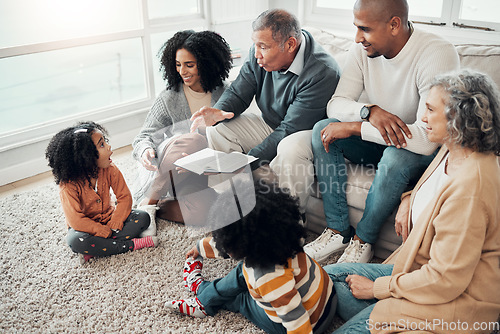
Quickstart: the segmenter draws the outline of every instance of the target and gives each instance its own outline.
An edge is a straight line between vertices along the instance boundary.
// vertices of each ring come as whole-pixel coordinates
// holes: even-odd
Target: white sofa
[[[474,69],[489,74],[500,88],[500,45],[478,45],[469,44],[465,45],[456,45],[457,51],[460,57],[461,67]],[[352,168],[348,168],[348,184],[346,190],[351,225],[355,227],[363,213],[367,194],[374,177],[374,170],[366,167],[353,165]],[[336,60],[341,68],[344,66],[349,48],[354,44],[353,40],[337,36],[331,32],[307,26],[305,30],[309,31],[313,36]],[[379,238],[375,246],[375,257],[385,258],[401,244],[401,238],[396,235],[394,229],[394,214],[387,220],[382,228]],[[326,226],[323,204],[320,194],[317,192],[309,198],[306,209],[306,227],[313,232],[321,233]]]

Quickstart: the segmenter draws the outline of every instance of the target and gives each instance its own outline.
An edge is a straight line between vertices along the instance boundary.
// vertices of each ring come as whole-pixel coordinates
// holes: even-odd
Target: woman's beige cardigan
[[[394,263],[393,275],[377,278],[374,287],[375,297],[379,300],[371,314],[369,326],[372,333],[383,333],[404,332],[412,329],[422,333],[490,333],[494,328],[490,327],[485,330],[475,330],[475,326],[486,326],[488,322],[496,322],[500,312],[500,169],[497,157],[491,154],[474,153],[466,159],[458,172],[447,180],[440,192],[436,194],[419,218],[407,241],[387,259],[385,263]],[[448,149],[443,147],[417,184],[411,195],[410,203],[413,203],[415,192],[436,168],[446,155]]]

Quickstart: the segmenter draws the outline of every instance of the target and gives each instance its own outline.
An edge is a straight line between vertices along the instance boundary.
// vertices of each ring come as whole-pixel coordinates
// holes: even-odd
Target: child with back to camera
[[[79,254],[81,264],[93,257],[108,256],[148,247],[155,247],[158,243],[157,237],[148,236],[140,239],[141,233],[147,229],[150,223],[149,214],[143,211],[132,210],[132,196],[123,176],[119,169],[112,163],[111,156],[113,152],[106,137],[107,133],[103,127],[93,122],[81,122],[75,126],[64,129],[55,135],[51,140],[46,150],[46,156],[55,179],[55,183],[59,185],[61,202],[68,228],[67,243],[74,252]],[[110,187],[113,191],[117,201],[116,206],[111,203]]]
[[[256,205],[248,215],[233,223],[214,231],[211,237],[203,238],[186,255],[184,270],[185,287],[196,294],[195,298],[167,302],[166,307],[181,313],[200,318],[215,314],[220,308],[240,313],[260,328],[270,333],[320,333],[328,329],[335,312],[332,289],[333,283],[321,266],[303,252],[303,244],[306,233],[304,227],[299,224],[300,216],[297,201],[286,192],[274,185],[258,182],[255,186]],[[202,257],[228,257],[229,254],[233,259],[242,261],[226,277],[210,282],[202,279]],[[228,205],[234,205],[233,193],[229,191],[219,197],[208,217],[208,222],[225,219],[224,215],[229,211]]]

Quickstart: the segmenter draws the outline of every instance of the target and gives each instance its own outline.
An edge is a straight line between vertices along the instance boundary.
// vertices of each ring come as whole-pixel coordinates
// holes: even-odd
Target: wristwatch
[[[372,106],[366,106],[366,105],[362,107],[360,111],[360,116],[362,120],[367,121],[370,115],[370,110]]]

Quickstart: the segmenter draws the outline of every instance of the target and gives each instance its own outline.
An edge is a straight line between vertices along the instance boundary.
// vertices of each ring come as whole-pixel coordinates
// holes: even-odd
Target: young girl
[[[335,311],[332,289],[333,284],[326,272],[312,259],[303,252],[303,239],[306,233],[304,227],[299,224],[300,216],[297,201],[278,187],[259,182],[255,184],[256,205],[249,214],[237,221],[213,232],[213,236],[201,240],[186,255],[187,260],[184,269],[184,281],[188,290],[195,293],[197,297],[185,300],[176,300],[166,303],[166,307],[187,315],[202,318],[208,315],[214,315],[220,308],[240,313],[266,332],[273,333],[299,332],[303,333],[322,332],[329,327]],[[243,261],[225,277],[209,283],[201,277],[202,257],[217,257],[229,254],[233,259]],[[233,193],[230,191],[219,196],[208,218],[209,223],[213,220],[223,220],[235,202]],[[252,189],[251,183],[247,189]]]
[[[73,127],[62,130],[51,139],[46,151],[46,156],[56,181],[60,188],[60,198],[68,227],[67,242],[73,252],[80,254],[80,261],[84,263],[94,256],[108,256],[147,247],[153,247],[157,245],[158,241],[156,237],[137,238],[147,229],[150,223],[149,215],[142,211],[131,211],[132,201],[132,196],[120,171],[112,162],[110,157],[113,153],[106,137],[107,133],[103,127],[93,122],[82,122]],[[116,207],[111,203],[110,188],[114,191],[117,200]]]

